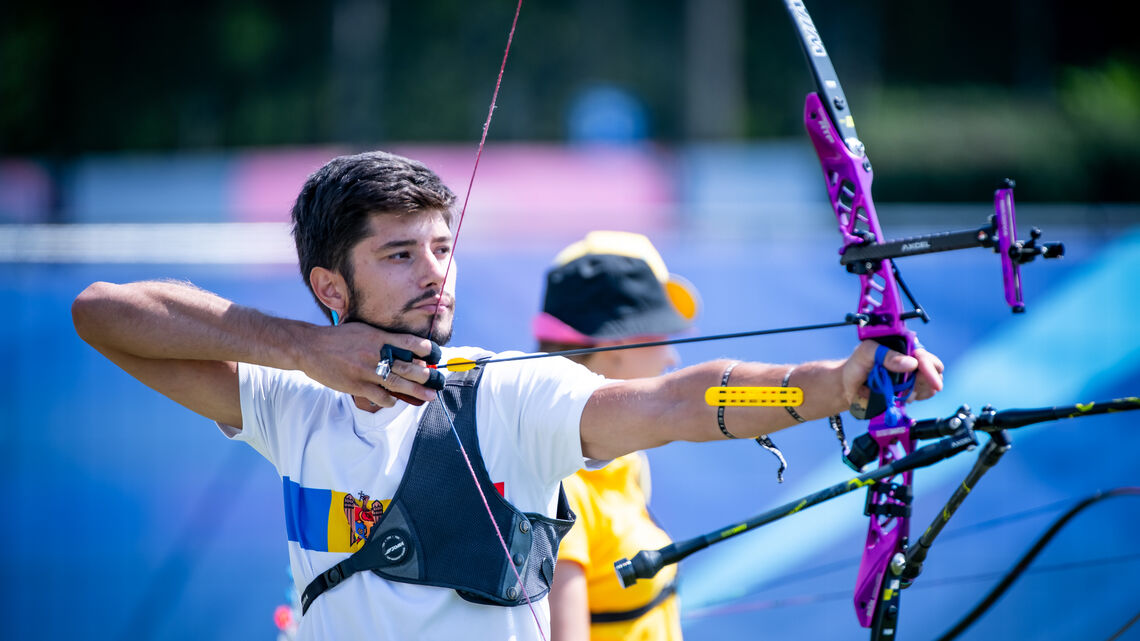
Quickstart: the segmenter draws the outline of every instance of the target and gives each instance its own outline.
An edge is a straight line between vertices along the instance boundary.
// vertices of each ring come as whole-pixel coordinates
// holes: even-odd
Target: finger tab
[[[431,350],[427,357],[424,359],[427,364],[432,365],[438,364],[441,358],[441,347],[433,341],[429,341],[431,345]]]
[[[441,357],[441,350],[438,344],[433,341],[429,341],[431,347],[430,351],[426,356],[420,357],[412,351],[385,344],[381,349],[381,358],[395,359],[406,362],[410,362],[417,358],[422,358],[428,365],[434,365],[438,363]]]
[[[406,362],[411,362],[415,356],[411,351],[396,347],[391,345],[385,344],[381,349],[381,359],[394,359]]]

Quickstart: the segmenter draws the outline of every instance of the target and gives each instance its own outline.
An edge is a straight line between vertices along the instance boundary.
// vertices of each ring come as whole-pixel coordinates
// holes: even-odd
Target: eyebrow
[[[373,249],[374,252],[381,252],[392,249],[396,249],[410,247],[417,245],[419,241],[410,239],[408,240],[397,240],[388,242],[374,248]],[[446,242],[451,242],[454,236],[450,235],[442,235],[432,238],[430,242],[434,244]]]

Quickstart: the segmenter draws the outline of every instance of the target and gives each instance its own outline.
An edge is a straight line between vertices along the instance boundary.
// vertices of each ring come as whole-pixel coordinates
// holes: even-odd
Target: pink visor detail
[[[579,332],[549,313],[543,312],[534,317],[532,324],[532,332],[537,340],[558,343],[588,346],[594,344],[594,340]]]

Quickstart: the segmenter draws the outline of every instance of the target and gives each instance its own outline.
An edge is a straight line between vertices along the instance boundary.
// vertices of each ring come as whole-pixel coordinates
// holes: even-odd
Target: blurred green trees
[[[514,10],[513,0],[441,0],[401,3],[384,0],[255,0],[152,3],[113,1],[96,4],[9,3],[0,10],[0,154],[61,158],[94,151],[214,149],[251,146],[338,143],[361,147],[408,140],[471,142],[477,140]],[[856,120],[876,168],[876,193],[880,200],[976,200],[1002,175],[1018,178],[1025,200],[1133,201],[1129,163],[1140,140],[1140,45],[1118,7],[1102,6],[1095,12],[1065,1],[1010,0],[908,3],[874,0],[859,3],[819,0],[808,4],[847,90]],[[801,103],[811,81],[781,3],[775,0],[526,0],[491,136],[494,140],[564,140],[568,108],[582,89],[601,83],[623,88],[646,104],[651,138],[671,144],[710,137],[744,142],[801,135]]]

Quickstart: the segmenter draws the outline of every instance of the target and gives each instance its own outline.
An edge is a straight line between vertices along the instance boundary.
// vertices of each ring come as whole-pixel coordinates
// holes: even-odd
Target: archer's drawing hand
[[[386,344],[423,355],[430,354],[431,341],[412,335],[386,332],[360,322],[347,322],[335,327],[315,327],[309,344],[302,347],[304,358],[302,371],[312,379],[330,388],[353,395],[362,408],[370,404],[382,408],[392,407],[397,400],[392,393],[400,394],[424,401],[436,399],[437,392],[425,386],[431,371],[423,360],[408,362],[394,360],[386,380],[376,373],[381,348]]]
[[[903,373],[916,372],[915,388],[908,400],[923,400],[931,397],[943,388],[942,373],[945,367],[939,358],[924,349],[918,348],[913,357],[889,349],[883,360],[884,366],[891,372]],[[845,398],[852,406],[866,408],[870,394],[866,382],[874,366],[875,353],[880,344],[873,341],[867,340],[861,342],[843,366],[843,387]]]

